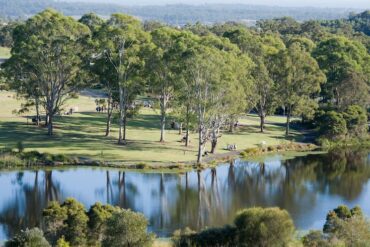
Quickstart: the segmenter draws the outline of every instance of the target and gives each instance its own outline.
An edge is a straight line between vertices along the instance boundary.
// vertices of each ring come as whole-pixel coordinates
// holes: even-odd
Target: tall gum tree
[[[323,87],[322,95],[325,102],[334,102],[339,107],[341,103],[341,99],[343,95],[347,94],[343,89],[358,90],[361,88],[354,88],[343,87],[342,84],[347,82],[348,74],[355,73],[359,75],[359,77],[364,77],[367,84],[370,84],[370,56],[366,49],[366,47],[359,42],[347,38],[343,36],[334,36],[320,42],[314,50],[313,55],[326,75],[327,79],[327,83]]]
[[[105,49],[101,47],[99,37],[99,30],[101,29],[105,22],[102,18],[93,13],[83,15],[80,19],[79,22],[87,26],[90,30],[92,34],[91,39],[87,40],[85,45],[89,51],[88,62],[89,71],[92,72],[88,75],[90,75],[92,83],[102,88],[107,95],[106,127],[105,132],[105,136],[108,137],[111,132],[111,126],[114,107],[116,102],[117,94],[118,90],[117,89],[118,82],[117,81],[117,77],[115,73],[115,68],[112,63],[108,62],[104,59],[104,52],[100,52]]]
[[[159,100],[160,112],[160,128],[161,132],[160,137],[160,142],[165,142],[165,132],[166,120],[169,106],[179,88],[179,68],[181,61],[180,57],[182,51],[178,45],[178,40],[181,35],[181,31],[167,27],[162,27],[151,32],[153,47],[150,52],[148,63],[147,61],[148,74],[150,74],[150,88],[157,96]]]
[[[216,98],[217,91],[220,90],[221,77],[220,70],[222,58],[218,49],[203,45],[198,44],[192,49],[191,54],[185,63],[186,63],[187,75],[187,80],[191,81],[194,106],[197,118],[198,136],[198,147],[197,162],[201,164],[205,146],[209,138],[209,124],[211,119],[215,113],[216,109],[213,108]]]
[[[99,58],[104,60],[106,63],[110,63],[113,67],[116,78],[119,97],[119,131],[118,144],[122,144],[125,145],[127,143],[126,139],[127,113],[135,98],[141,91],[143,87],[143,83],[141,74],[145,65],[145,62],[143,58],[143,52],[150,39],[149,34],[144,31],[139,20],[129,16],[121,14],[114,14],[107,22],[102,25],[97,35],[100,45]]]
[[[275,76],[278,80],[278,90],[277,92],[279,96],[281,104],[286,107],[286,115],[287,119],[286,124],[286,135],[290,135],[290,122],[292,114],[296,109],[303,109],[299,106],[306,105],[304,106],[314,105],[314,100],[312,96],[320,91],[321,85],[326,82],[325,74],[321,71],[315,59],[297,43],[294,43],[285,50],[279,52],[275,57],[274,68],[273,68]]]
[[[192,94],[192,100],[197,121],[198,133],[198,149],[197,162],[201,163],[207,142],[211,139],[213,153],[216,147],[220,129],[224,126],[225,122],[230,113],[234,113],[237,108],[235,104],[245,100],[244,87],[242,78],[246,79],[237,72],[243,66],[239,66],[242,60],[236,52],[239,48],[224,39],[220,39],[215,36],[206,36],[198,40],[193,47],[189,47],[183,60],[185,68],[185,79],[190,86]],[[242,92],[241,99],[237,97],[236,91]],[[251,62],[248,58],[244,62]]]
[[[225,33],[224,36],[229,38],[233,43],[237,44],[241,51],[251,57],[255,65],[252,70],[253,84],[253,92],[249,98],[249,104],[252,104],[255,108],[260,118],[260,131],[264,132],[265,120],[266,116],[272,114],[276,107],[277,102],[276,91],[276,80],[270,70],[272,67],[272,56],[286,47],[283,42],[276,34],[266,34],[256,33],[250,30],[246,30],[245,28],[239,28]]]
[[[17,82],[31,83],[35,83],[36,92],[41,103],[45,108],[47,121],[48,133],[49,137],[53,135],[54,118],[62,109],[64,104],[71,94],[77,91],[82,84],[82,74],[83,61],[81,58],[83,51],[80,41],[90,34],[89,29],[76,21],[72,17],[67,17],[51,9],[47,9],[31,18],[21,25],[16,28],[13,35],[14,44],[11,51],[11,57],[4,66],[15,66],[21,73],[22,80]]]

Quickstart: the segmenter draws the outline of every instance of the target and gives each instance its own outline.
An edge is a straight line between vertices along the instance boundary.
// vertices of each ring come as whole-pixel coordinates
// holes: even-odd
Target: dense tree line
[[[256,28],[249,28],[237,23],[208,26],[199,23],[181,28],[174,28],[157,22],[143,23],[133,17],[122,14],[114,14],[106,21],[94,14],[86,14],[78,21],[52,10],[48,9],[22,23],[17,24],[12,32],[11,57],[2,67],[9,87],[28,100],[29,104],[35,106],[38,122],[42,108],[46,113],[45,124],[48,128],[48,135],[53,135],[54,117],[62,112],[65,101],[82,88],[99,87],[108,93],[106,136],[110,135],[113,111],[118,108],[119,129],[118,144],[127,145],[127,123],[138,111],[141,105],[137,100],[138,96],[149,95],[158,107],[160,114],[160,141],[165,142],[165,131],[170,111],[173,118],[186,130],[185,145],[187,145],[190,131],[194,130],[198,135],[198,162],[201,162],[207,143],[211,144],[211,153],[215,152],[222,131],[232,131],[239,116],[253,110],[259,114],[262,133],[266,116],[283,111],[286,116],[286,135],[290,134],[291,116],[301,116],[303,121],[321,130],[322,136],[332,140],[367,136],[367,121],[366,110],[369,104],[370,65],[369,36],[355,31],[346,32],[338,28],[334,30],[316,22],[299,23],[293,19],[287,18],[259,21]]]

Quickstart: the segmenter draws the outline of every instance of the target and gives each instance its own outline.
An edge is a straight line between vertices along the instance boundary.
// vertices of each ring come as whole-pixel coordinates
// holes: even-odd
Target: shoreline
[[[52,168],[75,167],[89,167],[112,168],[122,169],[136,171],[156,171],[180,173],[193,170],[203,170],[209,168],[215,167],[221,163],[230,162],[233,160],[240,158],[248,160],[259,160],[268,156],[279,154],[288,157],[289,153],[292,159],[295,156],[299,153],[310,153],[321,148],[311,143],[296,143],[292,142],[290,144],[250,148],[243,150],[238,150],[204,156],[204,162],[198,165],[195,161],[187,162],[176,162],[164,164],[160,163],[149,163],[139,162],[135,164],[116,161],[112,162],[101,160],[95,160],[83,157],[66,157],[59,155],[51,156],[51,158],[61,156],[62,158],[69,159],[68,161],[48,160],[44,161],[38,160],[33,160],[21,159],[17,156],[23,154],[17,153],[5,154],[8,156],[24,163],[22,164],[12,165],[1,164],[3,162],[7,162],[11,164],[12,160],[4,161],[4,154],[0,163],[0,171],[5,170],[37,168]],[[40,157],[47,154],[42,154],[35,151],[25,152],[24,155],[32,154]]]
[[[0,153],[0,171],[6,170],[23,169],[29,169],[52,168],[50,169],[69,167],[88,167],[111,168],[145,172],[157,172],[180,173],[196,170],[203,170],[217,166],[222,163],[231,162],[236,159],[240,158],[246,160],[260,162],[272,155],[281,155],[283,159],[291,159],[298,156],[304,156],[314,152],[324,152],[337,148],[360,147],[370,147],[370,140],[361,141],[359,140],[353,141],[347,142],[343,142],[327,147],[310,143],[292,142],[284,144],[267,146],[262,146],[240,150],[231,151],[224,153],[220,153],[205,155],[201,164],[197,164],[196,161],[176,162],[168,163],[142,162],[132,163],[116,161],[96,160],[85,157],[69,157],[63,154],[54,155],[47,153],[39,153],[38,151],[18,152],[11,151]]]

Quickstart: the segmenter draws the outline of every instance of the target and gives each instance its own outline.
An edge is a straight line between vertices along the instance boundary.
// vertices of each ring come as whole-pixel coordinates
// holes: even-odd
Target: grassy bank
[[[0,47],[0,59],[6,59],[10,57],[10,49],[5,47]]]
[[[2,108],[0,112],[0,148],[14,148],[20,140],[25,148],[24,152],[36,151],[53,155],[61,154],[83,160],[94,160],[119,165],[123,164],[128,165],[155,166],[165,167],[181,163],[188,163],[196,159],[197,143],[196,133],[191,134],[191,147],[186,147],[180,141],[182,137],[177,130],[168,129],[166,133],[166,143],[159,143],[160,132],[158,112],[151,109],[142,109],[137,117],[129,121],[127,133],[128,139],[128,146],[120,146],[115,143],[118,134],[117,119],[114,119],[111,137],[104,137],[105,123],[105,113],[95,113],[95,98],[90,95],[82,95],[77,99],[69,100],[65,109],[77,106],[80,111],[70,116],[58,117],[55,122],[55,136],[50,138],[46,134],[46,128],[33,126],[24,116],[13,115],[12,111],[20,107],[21,100],[17,99],[13,92],[0,91],[0,104]],[[293,128],[292,134],[289,140],[285,139],[284,117],[277,116],[267,117],[266,133],[259,133],[259,120],[257,116],[247,115],[241,118],[239,122],[241,126],[233,133],[224,132],[217,148],[217,154],[223,156],[230,152],[224,148],[229,144],[236,144],[239,150],[257,147],[263,141],[269,146],[284,145],[293,141],[303,141],[305,137],[303,132]],[[31,111],[28,115],[34,115]]]

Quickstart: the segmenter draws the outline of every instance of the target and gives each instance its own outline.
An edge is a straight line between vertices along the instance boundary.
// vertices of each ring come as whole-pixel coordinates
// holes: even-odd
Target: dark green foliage
[[[173,239],[175,245],[179,247],[202,246],[250,246],[263,247],[286,246],[292,241],[295,228],[292,220],[287,211],[276,208],[249,208],[238,213],[234,221],[235,226],[226,226],[222,228],[212,228],[204,230],[198,233],[194,233],[188,229],[184,231],[175,231]]]
[[[79,22],[89,27],[89,28],[93,34],[96,33],[103,24],[104,22],[105,21],[96,14],[94,13],[90,13],[83,15],[79,20]]]
[[[340,205],[335,209],[327,214],[325,225],[324,224],[323,231],[325,233],[335,233],[338,229],[339,222],[342,221],[347,220],[353,217],[359,217],[363,218],[362,210],[358,207],[356,207],[351,210],[346,206],[344,205]]]
[[[8,47],[10,48],[13,44],[13,37],[12,37],[14,29],[21,23],[19,22],[10,22],[3,26],[0,19],[0,46],[4,47]]]
[[[48,240],[52,243],[56,243],[57,240],[63,236],[64,236],[66,241],[67,241],[73,246],[85,245],[87,238],[87,225],[88,219],[83,205],[75,200],[76,199],[68,198],[61,206],[58,202],[53,202],[45,209],[43,213],[46,226],[46,231]]]
[[[343,116],[346,122],[348,130],[350,134],[351,135],[357,137],[362,137],[366,134],[368,130],[367,121],[367,114],[365,109],[360,106],[356,105],[352,105],[347,108],[343,114]]]
[[[62,205],[62,207],[66,208],[67,216],[64,222],[65,227],[64,232],[65,239],[73,246],[81,246],[85,244],[87,239],[87,230],[88,232],[87,226],[88,218],[86,214],[84,206],[80,203],[73,199],[67,199]]]
[[[82,204],[69,197],[62,205],[57,202],[51,202],[49,206],[43,211],[47,239],[54,245],[61,246],[99,246],[103,243],[103,246],[150,246],[155,236],[147,233],[147,228],[148,222],[144,215],[109,205],[104,205],[97,203],[90,207],[87,213]]]
[[[126,247],[135,246],[140,247],[151,246],[154,236],[147,233],[147,228],[148,222],[144,215],[127,210],[121,209],[120,211],[114,212],[110,218],[109,217],[106,224],[107,226],[102,244],[103,247]]]
[[[315,120],[319,128],[319,131],[321,135],[331,140],[343,139],[346,135],[348,131],[347,128],[346,122],[342,114],[335,111],[330,111],[326,112],[322,111],[320,111],[316,113],[316,115]]]
[[[353,27],[356,31],[365,33],[366,35],[370,36],[370,10],[368,10],[356,15],[352,15],[349,19],[349,20]]]
[[[302,238],[302,242],[305,247],[329,247],[330,245],[329,243],[321,231],[310,231],[309,233]]]
[[[44,237],[43,233],[40,229],[36,228],[32,228],[34,229],[28,229],[24,231],[22,231],[18,234],[13,237],[12,239],[5,243],[5,247],[50,247],[50,245]]]
[[[347,206],[341,205],[327,214],[326,222],[323,229],[323,233],[319,231],[312,231],[307,235],[303,237],[302,242],[305,247],[318,247],[341,246],[369,246],[370,240],[370,224],[363,214],[361,208],[357,207],[350,209]]]
[[[351,105],[343,112],[338,112],[333,109],[328,111],[320,110],[316,112],[314,121],[319,130],[320,135],[330,140],[338,140],[346,138],[361,138],[366,137],[368,129],[367,122],[367,114],[365,110],[361,107],[357,105]]]
[[[193,232],[187,228],[185,231],[175,231],[173,239],[175,246],[180,247],[186,247],[190,246],[201,247],[214,247],[221,246],[225,247],[232,246],[237,246],[236,235],[236,228],[232,226],[227,226],[220,228],[210,228],[202,231],[198,233]]]
[[[102,241],[103,237],[103,233],[105,232],[107,219],[108,219],[113,215],[111,214],[120,210],[119,208],[116,208],[110,205],[103,205],[100,203],[96,203],[90,208],[87,214],[89,218],[88,226],[89,228],[89,241],[88,239],[89,244],[93,245],[98,243]]]
[[[269,31],[281,33],[282,35],[289,34],[299,34],[300,32],[300,24],[294,19],[290,17],[284,17],[280,18],[276,18],[271,20],[266,20],[258,21],[257,23],[257,27],[261,28],[265,32]]]
[[[238,240],[239,246],[286,246],[292,239],[295,228],[292,220],[287,211],[276,208],[250,208],[239,212],[234,221],[238,232]]]

